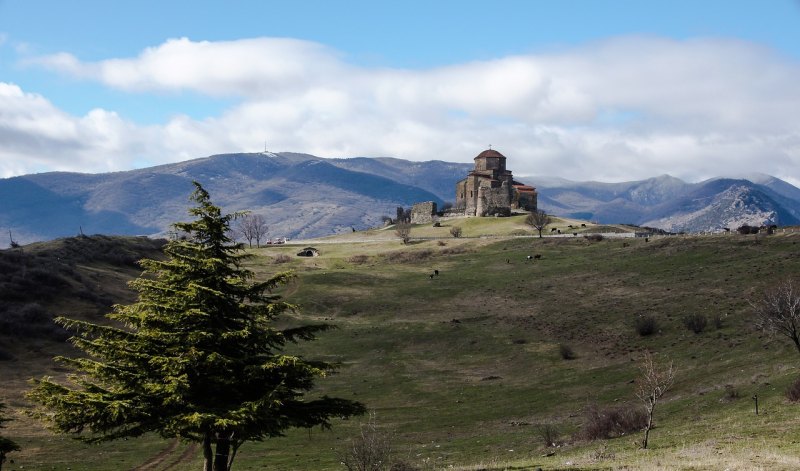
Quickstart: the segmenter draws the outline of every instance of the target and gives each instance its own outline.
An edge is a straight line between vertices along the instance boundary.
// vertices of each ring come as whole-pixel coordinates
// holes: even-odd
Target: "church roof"
[[[491,149],[489,149],[482,152],[477,156],[473,159],[486,158],[500,158],[504,159],[507,158],[500,153],[495,150]]]

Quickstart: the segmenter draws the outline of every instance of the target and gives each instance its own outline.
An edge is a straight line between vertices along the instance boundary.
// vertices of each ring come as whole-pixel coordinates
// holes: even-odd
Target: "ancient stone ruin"
[[[424,224],[431,223],[437,213],[437,204],[432,201],[426,201],[428,202],[417,203],[412,206],[410,221],[413,224]]]

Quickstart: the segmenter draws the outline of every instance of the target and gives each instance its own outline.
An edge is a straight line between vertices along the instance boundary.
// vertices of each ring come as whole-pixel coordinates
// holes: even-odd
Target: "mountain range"
[[[94,174],[54,172],[0,179],[0,228],[20,243],[84,234],[165,235],[174,221],[186,220],[192,181],[199,181],[211,194],[214,201],[226,211],[248,210],[265,217],[271,237],[309,238],[380,225],[382,215],[393,215],[397,206],[407,207],[418,201],[452,202],[455,183],[466,175],[473,165],[439,161],[415,162],[388,157],[326,159],[307,154],[266,152],[216,155],[173,164],[121,172]],[[538,188],[540,208],[551,214],[608,223],[628,223],[657,227],[676,232],[714,231],[746,224],[757,225],[768,223],[783,225],[800,224],[800,189],[767,174],[738,179],[718,178],[690,184],[666,175],[641,181],[619,183],[577,182],[551,177],[516,178]]]

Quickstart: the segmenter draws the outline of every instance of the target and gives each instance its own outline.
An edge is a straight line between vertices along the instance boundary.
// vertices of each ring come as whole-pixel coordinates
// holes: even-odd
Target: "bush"
[[[291,257],[285,254],[279,254],[273,258],[273,263],[277,264],[281,264],[290,262],[292,259]]]
[[[559,443],[560,435],[560,431],[558,427],[554,424],[550,423],[544,423],[536,426],[536,432],[541,439],[542,443],[545,447],[556,447]]]
[[[564,344],[559,344],[559,353],[562,359],[567,360],[571,360],[577,358],[573,350],[570,345]]]
[[[450,230],[450,234],[455,238],[460,238],[462,235],[462,231],[461,227],[457,226],[453,226]]]
[[[719,313],[715,313],[712,317],[712,324],[714,325],[715,329],[720,329],[724,327],[724,317],[723,315]]]
[[[741,394],[739,390],[732,385],[728,383],[725,387],[725,391],[723,397],[723,401],[727,402],[731,402],[736,400],[740,398]]]
[[[361,428],[360,435],[350,441],[347,448],[340,456],[341,464],[349,471],[382,471],[389,470],[392,463],[391,459],[392,449],[391,437],[388,433],[378,429],[374,421],[374,417],[366,424],[362,424]]]
[[[621,407],[601,409],[594,405],[587,407],[584,417],[584,423],[580,433],[581,437],[587,440],[607,439],[621,436],[642,430],[647,426],[647,416],[646,412],[643,408],[635,407]]]
[[[785,395],[788,400],[792,402],[800,402],[800,377],[796,378],[786,390]]]
[[[696,334],[703,332],[707,324],[707,320],[704,314],[691,314],[683,317],[683,323],[686,328],[692,331]]]
[[[654,316],[650,315],[640,315],[635,322],[635,326],[636,330],[640,336],[649,336],[654,334],[658,332],[659,328],[658,322]]]

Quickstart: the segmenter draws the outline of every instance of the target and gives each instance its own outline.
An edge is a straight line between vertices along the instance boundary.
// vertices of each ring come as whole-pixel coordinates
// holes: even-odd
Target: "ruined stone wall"
[[[426,201],[428,202],[417,203],[412,206],[411,213],[411,224],[424,224],[433,222],[433,218],[437,211],[437,204],[432,201]]]
[[[484,216],[497,214],[510,215],[510,210],[513,194],[509,185],[505,181],[500,187],[496,188],[482,187],[479,191],[479,196],[475,215]]]

